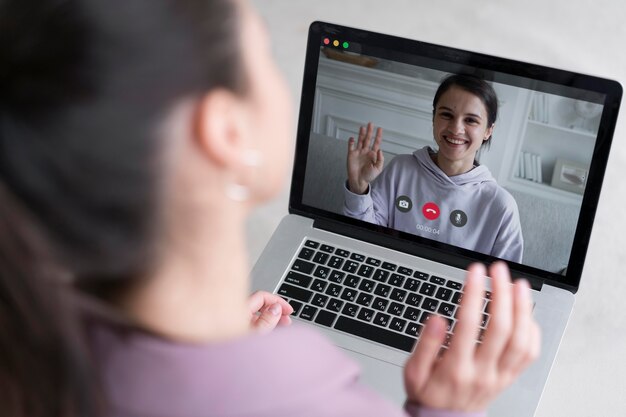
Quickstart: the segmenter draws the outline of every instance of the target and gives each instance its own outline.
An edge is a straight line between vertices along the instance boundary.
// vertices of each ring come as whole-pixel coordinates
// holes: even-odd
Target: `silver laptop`
[[[453,334],[454,318],[462,292],[465,268],[472,262],[491,263],[499,258],[470,248],[447,244],[444,234],[463,228],[471,234],[472,220],[447,211],[445,202],[424,201],[417,188],[411,195],[400,196],[389,210],[416,211],[414,228],[398,230],[345,215],[347,139],[358,136],[359,127],[370,121],[384,129],[382,146],[386,163],[428,146],[434,148],[432,102],[439,83],[449,74],[472,74],[485,80],[497,91],[499,114],[490,149],[481,151],[477,159],[516,201],[523,238],[523,254],[516,262],[506,259],[515,277],[525,277],[533,284],[534,314],[543,331],[542,356],[491,406],[492,415],[533,416],[538,404],[574,304],[575,294],[579,285],[623,90],[616,81],[320,22],[310,25],[288,216],[283,219],[252,271],[253,287],[279,293],[295,307],[294,320],[316,327],[362,364],[364,382],[401,405],[405,398],[401,370],[431,313],[449,317],[449,330]],[[486,307],[482,325],[488,325],[489,315]]]

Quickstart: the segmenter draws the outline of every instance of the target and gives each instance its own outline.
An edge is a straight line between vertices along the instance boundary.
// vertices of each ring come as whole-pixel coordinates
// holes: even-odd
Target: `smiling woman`
[[[498,184],[487,167],[476,162],[477,151],[483,146],[489,146],[498,112],[498,99],[492,87],[482,79],[467,75],[451,75],[441,83],[433,99],[433,134],[438,150],[425,147],[416,151],[411,155],[398,155],[383,170],[384,158],[381,148],[383,133],[381,128],[374,130],[372,123],[360,128],[358,139],[350,138],[347,157],[348,179],[345,189],[344,214],[359,219],[515,262],[522,262],[523,240],[517,206],[513,197]],[[404,209],[409,203],[415,206],[415,210]]]

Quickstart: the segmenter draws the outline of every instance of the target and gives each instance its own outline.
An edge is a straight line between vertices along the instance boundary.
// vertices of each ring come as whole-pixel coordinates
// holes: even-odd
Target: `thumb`
[[[268,308],[262,311],[260,315],[253,325],[254,329],[262,333],[268,332],[275,328],[280,320],[282,316],[282,307],[278,302],[273,304]]]

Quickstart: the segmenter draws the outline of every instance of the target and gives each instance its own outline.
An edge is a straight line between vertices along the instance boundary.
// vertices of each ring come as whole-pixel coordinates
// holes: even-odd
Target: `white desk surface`
[[[266,21],[272,38],[275,57],[286,76],[293,98],[294,106],[299,103],[306,39],[309,23],[315,20],[322,20],[469,50],[611,78],[626,84],[626,27],[624,20],[626,5],[620,0],[601,1],[581,0],[474,1],[362,0],[252,0],[254,5]],[[626,359],[626,315],[623,299],[626,294],[626,184],[620,171],[626,164],[626,110],[623,105],[617,127],[583,276],[575,308],[537,413],[537,417],[569,416],[577,417],[626,415]],[[287,189],[279,198],[254,213],[248,227],[251,261],[255,261],[280,220],[287,212]]]

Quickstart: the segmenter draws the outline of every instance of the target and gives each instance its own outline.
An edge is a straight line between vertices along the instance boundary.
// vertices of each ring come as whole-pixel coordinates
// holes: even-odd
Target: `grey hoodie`
[[[427,146],[409,155],[397,155],[371,184],[366,195],[353,194],[345,185],[344,214],[359,219],[438,241],[516,262],[521,264],[523,251],[523,240],[517,205],[513,197],[496,182],[487,167],[478,164],[469,172],[449,178],[432,160],[430,155],[433,151]]]

